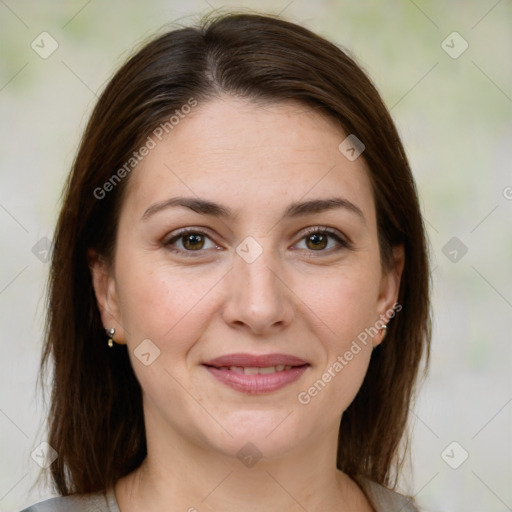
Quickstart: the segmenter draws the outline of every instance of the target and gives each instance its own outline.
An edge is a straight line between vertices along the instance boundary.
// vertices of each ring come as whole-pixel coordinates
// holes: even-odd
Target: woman
[[[48,442],[58,456],[50,466],[54,488],[63,495],[26,510],[93,510],[106,511],[215,510],[360,511],[416,510],[414,501],[394,491],[404,453],[400,451],[413,391],[422,362],[428,363],[430,333],[428,266],[425,235],[413,178],[396,129],[378,93],[362,70],[339,48],[300,26],[269,16],[232,14],[162,35],[143,47],[113,77],[94,109],[70,175],[55,236],[49,294],[49,312],[42,370],[55,363]]]

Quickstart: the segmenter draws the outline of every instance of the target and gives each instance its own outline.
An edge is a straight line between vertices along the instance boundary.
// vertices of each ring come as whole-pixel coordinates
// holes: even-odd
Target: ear
[[[379,327],[388,323],[393,315],[394,307],[397,302],[400,288],[400,284],[405,262],[405,253],[403,245],[401,244],[393,247],[392,252],[392,260],[387,269],[383,272],[381,280],[379,294],[377,304],[377,313],[380,317],[375,324]],[[374,338],[374,345],[380,344],[383,340],[385,335],[385,331],[383,331]]]
[[[88,258],[94,290],[103,325],[105,329],[115,328],[115,333],[113,338],[116,343],[121,344],[126,344],[125,333],[121,323],[121,318],[118,299],[116,291],[116,283],[110,267],[102,257],[98,255],[95,250],[89,249],[88,254]]]

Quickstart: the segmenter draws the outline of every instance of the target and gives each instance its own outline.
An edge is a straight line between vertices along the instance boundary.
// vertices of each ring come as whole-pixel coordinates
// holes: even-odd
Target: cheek
[[[328,278],[320,280],[323,286],[303,287],[300,296],[305,298],[304,302],[306,306],[303,311],[317,327],[312,328],[324,349],[325,357],[298,398],[299,403],[335,421],[349,405],[356,395],[365,377],[372,351],[372,340],[369,331],[376,320],[376,309],[380,274],[370,266],[353,266],[339,270]]]
[[[184,413],[191,406],[190,415],[194,412],[193,404],[184,399],[183,387],[192,392],[191,384],[188,378],[189,367],[188,356],[210,321],[210,296],[220,279],[216,272],[198,274],[197,269],[172,268],[168,263],[157,263],[149,257],[145,261],[143,257],[131,257],[127,254],[123,260],[119,259],[119,269],[125,264],[124,271],[117,274],[118,290],[123,326],[126,330],[126,338],[132,366],[145,394],[146,398],[159,404],[165,409],[167,403],[179,403]],[[157,354],[153,362],[146,366],[137,357],[141,353],[142,341],[148,339],[155,344],[159,352],[150,345],[151,360]]]
[[[169,340],[174,342],[167,348],[175,352],[194,340],[194,334],[201,331],[207,318],[206,308],[208,304],[208,294],[219,280],[216,272],[204,272],[199,275],[198,270],[172,267],[167,262],[156,262],[149,257],[131,257],[127,255],[119,260],[118,269],[124,269],[117,272],[118,296],[123,326],[126,330],[127,343],[132,347],[144,339],[149,338],[159,346]]]
[[[299,295],[307,307],[304,311],[309,311],[309,316],[319,318],[328,336],[319,338],[327,340],[330,350],[344,351],[347,344],[376,321],[379,273],[367,266],[353,266],[340,269],[320,279],[312,280],[308,279],[299,284],[301,291]]]

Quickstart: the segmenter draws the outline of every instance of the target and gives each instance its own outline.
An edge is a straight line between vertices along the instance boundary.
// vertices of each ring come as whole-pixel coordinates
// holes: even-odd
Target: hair
[[[374,193],[382,265],[390,266],[393,247],[403,243],[405,262],[398,297],[403,313],[389,322],[386,340],[374,349],[365,378],[359,392],[341,418],[336,466],[350,476],[362,476],[389,487],[396,487],[398,473],[403,462],[402,443],[406,435],[408,414],[423,360],[425,372],[428,366],[430,339],[429,267],[426,236],[414,181],[402,143],[390,115],[374,85],[348,52],[305,28],[276,16],[234,13],[208,17],[195,27],[179,28],[157,36],[131,56],[113,76],[94,107],[65,187],[62,206],[54,237],[47,300],[47,318],[40,376],[46,373],[53,362],[52,388],[48,413],[48,442],[59,455],[50,468],[53,487],[62,495],[102,491],[139,466],[147,454],[141,390],[124,345],[109,349],[94,292],[87,254],[91,248],[111,263],[114,256],[118,220],[129,175],[117,181],[101,199],[97,192],[131,157],[157,127],[193,98],[200,105],[224,94],[251,100],[277,103],[293,99],[332,118],[345,134],[354,134],[366,145],[363,153]]]

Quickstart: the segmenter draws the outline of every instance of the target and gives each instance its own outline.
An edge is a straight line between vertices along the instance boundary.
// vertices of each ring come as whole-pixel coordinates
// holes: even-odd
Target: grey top
[[[20,512],[120,512],[114,493],[113,488],[109,488],[105,493],[100,493],[52,498],[29,507]],[[418,510],[410,499],[369,480],[361,478],[356,478],[357,483],[361,486],[376,512],[418,512]]]
[[[92,494],[61,497],[55,497],[33,505],[20,512],[120,512],[112,486],[105,493],[101,492]]]

